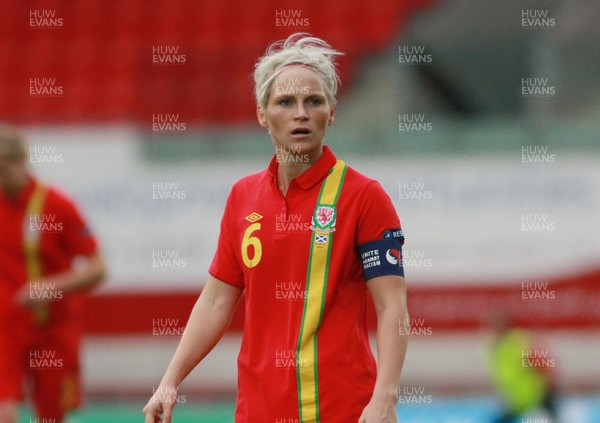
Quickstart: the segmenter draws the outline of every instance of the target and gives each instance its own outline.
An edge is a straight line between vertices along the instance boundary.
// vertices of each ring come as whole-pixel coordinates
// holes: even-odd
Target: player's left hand
[[[54,300],[63,298],[63,292],[59,289],[58,289],[56,284],[40,282],[31,282],[24,285],[15,295],[15,301],[19,306],[32,309],[41,304]]]
[[[26,308],[33,308],[34,302],[31,297],[31,292],[29,284],[26,284],[16,293],[15,298],[15,302],[20,306]]]
[[[387,398],[374,396],[364,409],[357,423],[398,423],[398,418],[396,408],[396,402],[395,398]]]

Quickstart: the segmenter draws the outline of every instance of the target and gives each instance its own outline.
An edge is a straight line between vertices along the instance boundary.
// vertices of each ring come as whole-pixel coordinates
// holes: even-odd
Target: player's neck
[[[309,168],[310,168],[311,164],[296,164],[298,165],[279,163],[277,177],[278,186],[282,193],[286,195],[292,180],[298,177],[302,174]]]
[[[300,176],[317,162],[323,153],[322,148],[319,152],[309,153],[303,155],[293,154],[278,157],[278,165],[277,178],[278,186],[284,196],[286,195],[292,180]]]

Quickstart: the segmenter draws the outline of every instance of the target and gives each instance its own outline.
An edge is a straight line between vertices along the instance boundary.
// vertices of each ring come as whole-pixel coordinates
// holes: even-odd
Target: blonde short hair
[[[328,101],[332,106],[336,104],[336,95],[340,81],[336,69],[335,56],[344,54],[335,50],[323,40],[306,33],[294,33],[285,40],[277,41],[269,46],[265,54],[256,62],[254,74],[256,104],[263,108],[267,105],[270,89],[275,78],[279,74],[279,70],[288,65],[302,65],[315,71],[323,79],[325,91]]]

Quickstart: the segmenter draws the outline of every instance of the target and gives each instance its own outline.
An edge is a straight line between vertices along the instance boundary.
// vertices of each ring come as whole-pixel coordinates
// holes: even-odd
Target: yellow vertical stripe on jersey
[[[324,308],[333,232],[321,231],[313,229],[307,274],[305,302],[297,349],[297,374],[300,422],[307,423],[320,422],[319,409],[317,347],[317,335],[321,322]],[[345,177],[346,167],[343,161],[338,160],[323,183],[316,206],[335,206]],[[326,235],[328,240],[324,243],[316,243],[316,235]]]
[[[28,282],[37,281],[42,277],[42,265],[40,253],[40,248],[41,230],[32,230],[31,225],[31,217],[42,213],[46,197],[47,190],[44,184],[37,182],[33,192],[27,204],[23,225],[23,243]],[[41,326],[45,324],[48,319],[48,305],[42,302],[35,305],[33,309],[35,323]]]

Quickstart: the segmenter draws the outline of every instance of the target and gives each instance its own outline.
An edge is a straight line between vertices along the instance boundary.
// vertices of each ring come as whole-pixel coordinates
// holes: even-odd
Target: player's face
[[[327,126],[333,123],[335,108],[328,103],[322,78],[314,71],[305,67],[291,66],[277,76],[270,89],[267,105],[265,109],[258,107],[257,111],[259,122],[262,126],[268,128],[276,148],[283,147],[289,151],[306,153],[310,151],[321,151],[324,138],[326,134]]]
[[[17,192],[23,187],[24,181],[26,181],[27,175],[25,163],[21,160],[15,160],[8,156],[4,149],[0,148],[0,189],[9,195],[15,194]]]

